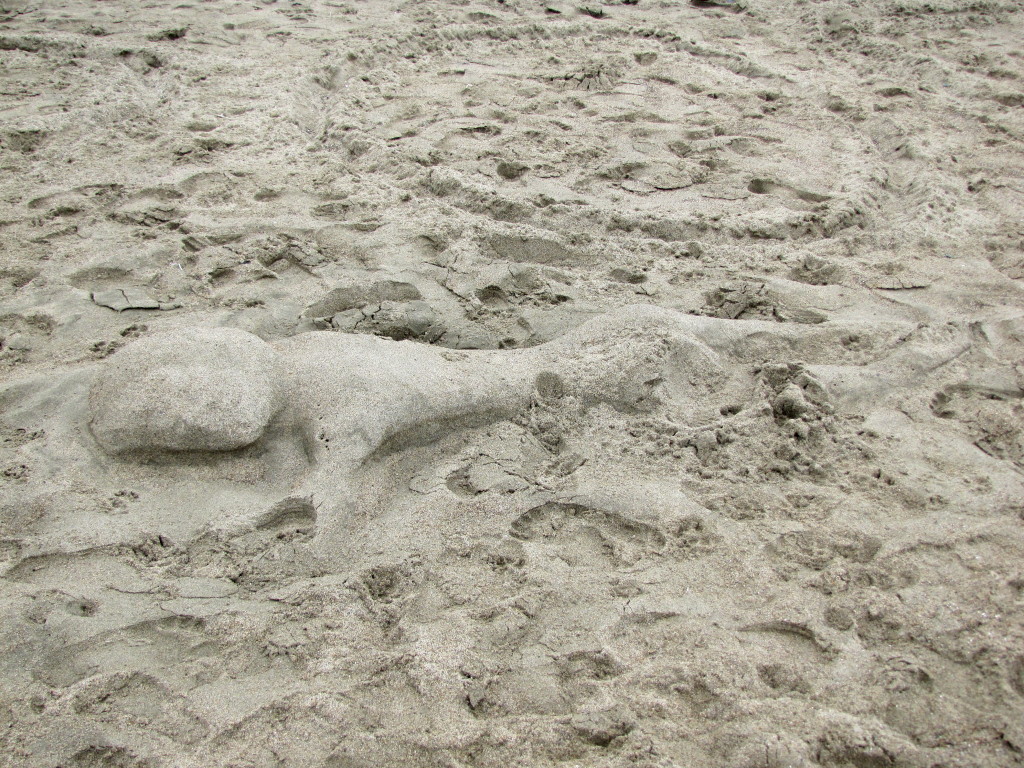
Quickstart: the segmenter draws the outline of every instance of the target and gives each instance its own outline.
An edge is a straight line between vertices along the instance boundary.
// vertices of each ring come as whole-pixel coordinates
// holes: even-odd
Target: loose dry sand
[[[734,2],[468,0],[0,1],[0,766],[54,768],[406,768],[1007,768],[1024,764],[1024,2],[1020,0],[741,0]]]

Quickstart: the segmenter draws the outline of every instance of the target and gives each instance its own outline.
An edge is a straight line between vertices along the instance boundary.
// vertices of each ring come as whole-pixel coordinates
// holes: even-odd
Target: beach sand
[[[509,768],[1005,768],[1024,765],[1024,6],[1020,0],[778,0],[549,3],[526,0],[188,0],[172,2],[0,0],[0,766],[43,768]]]

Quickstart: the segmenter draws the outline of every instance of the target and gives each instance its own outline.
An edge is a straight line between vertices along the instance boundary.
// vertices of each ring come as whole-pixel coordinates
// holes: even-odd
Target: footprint
[[[312,575],[316,569],[313,557],[307,553],[302,545],[316,535],[317,511],[311,497],[286,497],[254,519],[233,521],[225,528],[208,530],[188,546],[188,558],[193,569],[209,577],[227,579],[250,589],[257,589],[276,580],[286,583]]]
[[[7,150],[24,154],[32,154],[42,146],[50,136],[49,132],[39,129],[30,129],[26,130],[7,130],[0,137],[0,141]]]
[[[486,244],[499,260],[507,262],[545,264],[570,263],[578,259],[578,254],[572,249],[554,239],[537,234],[511,234],[495,233],[486,238]]]
[[[50,686],[61,687],[72,685],[93,675],[146,670],[150,672],[163,669],[168,669],[213,655],[218,651],[219,643],[206,632],[204,620],[195,618],[173,616],[140,622],[130,626],[100,634],[81,642],[69,644],[42,654],[33,674]]]
[[[183,698],[170,690],[167,684],[152,675],[140,672],[129,672],[104,676],[87,681],[73,693],[72,709],[78,714],[125,729],[153,730],[183,744],[194,744],[208,733],[207,725],[188,707]]]
[[[77,768],[151,768],[153,764],[150,760],[138,756],[126,748],[117,746],[89,746],[78,751],[71,757],[70,766]]]
[[[96,615],[100,609],[100,604],[94,600],[85,598],[81,599],[71,599],[66,601],[64,605],[65,610],[69,615],[83,617],[91,617]]]
[[[556,660],[560,676],[569,679],[605,680],[614,678],[622,674],[626,670],[625,666],[606,650],[597,651],[574,651],[560,657]]]
[[[317,513],[311,497],[288,497],[277,503],[257,520],[255,526],[256,530],[271,533],[278,539],[310,535],[315,531],[317,520]]]
[[[1010,663],[1007,675],[1007,681],[1014,692],[1019,696],[1024,697],[1024,654],[1020,654]]]
[[[855,532],[846,533],[834,531],[804,530],[781,534],[770,548],[778,556],[815,570],[821,570],[838,557],[857,563],[866,563],[871,561],[882,546],[882,542],[875,537]]]
[[[19,561],[22,548],[21,542],[15,539],[0,539],[0,574],[7,579],[9,573],[6,569],[13,564]]]
[[[390,601],[400,594],[404,579],[400,569],[395,567],[375,566],[368,570],[363,576],[362,581],[366,588],[369,595],[376,600],[383,601]]]
[[[747,190],[755,194],[772,194],[777,196],[794,198],[805,202],[818,204],[826,202],[832,199],[830,195],[813,192],[763,178],[754,178],[748,183]]]
[[[618,565],[630,565],[650,554],[663,552],[667,544],[667,536],[656,527],[621,514],[572,503],[549,502],[526,511],[513,522],[510,529],[511,535],[521,540],[558,546],[561,559],[583,566],[602,561]]]
[[[835,649],[829,642],[811,627],[801,622],[776,620],[752,624],[739,628],[739,638],[744,648],[743,654],[752,664],[756,664],[757,676],[766,687],[781,696],[805,695],[813,691],[820,679],[827,674],[829,660],[834,656]]]
[[[670,526],[671,542],[675,552],[682,556],[689,557],[697,557],[709,554],[718,548],[723,539],[722,535],[716,532],[715,527],[707,518],[695,514],[685,516]]]
[[[401,599],[415,587],[417,582],[415,567],[412,563],[401,563],[397,564],[380,564],[374,565],[364,571],[353,584],[354,588],[364,597],[378,604],[389,604]]]
[[[390,280],[385,280],[372,283],[352,283],[339,285],[331,290],[322,298],[308,306],[302,316],[315,320],[323,320],[328,319],[341,312],[386,302],[405,302],[421,300],[423,297],[419,289],[410,283]]]
[[[123,186],[115,184],[107,185],[90,185],[33,199],[26,206],[31,211],[42,213],[35,214],[43,219],[52,219],[78,216],[79,214],[109,210],[110,206],[122,198]]]
[[[918,765],[924,763],[919,749],[904,735],[876,720],[837,712],[824,712],[820,719],[822,723],[815,757],[825,765],[847,765],[861,767],[911,765]]]
[[[799,694],[811,694],[811,687],[800,671],[800,667],[796,665],[777,662],[771,662],[758,665],[757,669],[759,677],[769,688],[783,695],[792,693]]]
[[[126,587],[139,584],[140,573],[125,563],[115,560],[112,548],[98,547],[67,554],[59,553],[28,556],[20,561],[4,575],[8,579],[62,590],[69,584],[94,582]]]
[[[518,467],[515,463],[483,456],[477,460],[463,466],[446,476],[446,486],[457,496],[469,498],[490,492],[509,494],[529,489],[531,485],[531,481],[522,468]]]
[[[775,319],[776,297],[769,291],[764,283],[745,281],[732,281],[723,284],[717,288],[705,294],[705,304],[701,311],[702,315],[727,319]]]

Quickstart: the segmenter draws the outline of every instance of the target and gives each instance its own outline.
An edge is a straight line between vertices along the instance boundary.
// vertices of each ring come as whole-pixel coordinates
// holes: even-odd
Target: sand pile
[[[620,2],[276,0],[161,3],[0,0],[0,766],[174,768],[605,766],[609,768],[1004,768],[1024,764],[1024,70],[1021,2]]]

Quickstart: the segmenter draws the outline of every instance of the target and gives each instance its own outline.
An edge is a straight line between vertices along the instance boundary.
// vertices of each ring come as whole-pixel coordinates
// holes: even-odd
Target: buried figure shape
[[[461,428],[512,416],[528,405],[536,387],[559,389],[588,403],[606,402],[625,409],[643,408],[662,379],[670,343],[664,329],[652,327],[651,320],[662,313],[643,310],[603,317],[556,341],[529,350],[458,352],[410,342],[396,342],[371,336],[313,332],[270,344],[251,334],[233,329],[198,329],[166,332],[141,340],[112,358],[93,386],[90,401],[92,433],[106,452],[127,458],[156,453],[233,451],[255,443],[278,420],[297,425],[318,461],[330,453],[333,464],[357,465],[387,442],[407,437],[418,442]],[[715,353],[693,338],[678,338],[696,365],[716,369]]]
[[[523,350],[462,352],[368,336],[314,331],[271,344],[235,329],[196,329],[163,333],[141,340],[114,356],[95,382],[90,401],[92,433],[104,451],[125,458],[188,452],[220,452],[240,450],[274,433],[275,425],[287,424],[286,433],[299,435],[310,463],[335,475],[350,473],[378,450],[429,441],[461,429],[511,417],[525,409],[539,390],[574,396],[585,406],[604,402],[622,410],[644,410],[665,397],[674,401],[707,399],[731,378],[748,375],[750,363],[769,355],[820,357],[847,329],[698,317],[640,305],[604,315],[547,344]],[[876,387],[916,372],[887,365],[820,369],[822,380],[832,381],[832,388],[857,393],[867,381]]]

